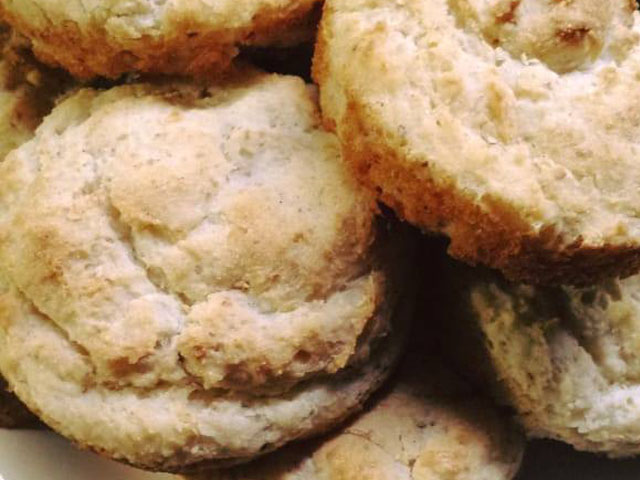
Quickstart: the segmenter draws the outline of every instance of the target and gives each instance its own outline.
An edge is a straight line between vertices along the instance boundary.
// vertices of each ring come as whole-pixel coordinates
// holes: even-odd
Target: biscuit
[[[335,128],[345,148],[345,156],[361,179],[402,217],[426,229],[444,233],[451,238],[450,254],[471,264],[481,263],[502,270],[509,278],[529,283],[588,284],[598,279],[632,275],[640,270],[640,192],[640,168],[637,161],[640,133],[640,91],[636,86],[640,68],[640,18],[631,0],[553,2],[545,0],[327,0],[314,61],[314,77],[320,85],[321,104],[327,125]]]
[[[373,399],[365,412],[338,432],[324,439],[290,446],[245,466],[188,477],[188,480],[353,480],[367,479],[404,480],[507,480],[513,478],[518,470],[524,448],[524,437],[509,416],[486,400],[449,368],[425,341],[429,336],[423,332],[415,332],[411,338],[418,338],[403,362],[399,373],[379,396]]]
[[[326,429],[356,409],[385,376],[400,346],[402,315],[392,315],[398,305],[409,303],[394,285],[411,255],[410,243],[375,218],[376,204],[343,166],[336,136],[321,130],[313,89],[297,78],[242,70],[207,88],[185,83],[133,84],[102,91],[84,88],[60,103],[44,121],[34,139],[12,152],[0,166],[0,273],[5,285],[0,301],[0,370],[20,399],[54,429],[81,445],[143,468],[170,471],[252,457],[290,441]]]
[[[492,387],[502,401],[510,403],[517,411],[530,436],[551,438],[569,443],[579,450],[601,452],[613,457],[636,455],[640,453],[640,375],[640,359],[637,354],[640,319],[640,275],[623,280],[610,280],[589,288],[563,287],[545,288],[511,283],[489,271],[469,269],[460,265],[447,265],[443,283],[451,293],[439,300],[447,305],[450,333],[445,337],[452,339],[452,334],[466,352],[474,351],[467,366],[476,380]],[[482,354],[487,361],[476,360]]]
[[[141,72],[185,75],[206,74],[226,68],[241,45],[292,45],[312,39],[316,27],[318,0],[253,0],[241,3],[234,0],[208,1],[191,1],[115,0],[88,5],[61,0],[1,0],[0,5],[0,17],[33,42],[34,53],[45,63],[66,68],[75,76],[85,79],[100,76],[115,78],[127,72]]]
[[[32,137],[35,129],[40,123],[45,115],[49,113],[56,97],[69,87],[69,80],[62,74],[38,64],[31,58],[24,40],[14,34],[4,25],[0,24],[0,163],[7,154]]]

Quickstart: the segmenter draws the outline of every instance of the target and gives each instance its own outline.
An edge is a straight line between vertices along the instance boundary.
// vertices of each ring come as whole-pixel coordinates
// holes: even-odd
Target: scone
[[[32,137],[35,129],[53,106],[54,101],[70,84],[69,79],[63,74],[38,64],[30,56],[28,48],[20,38],[13,34],[7,26],[0,24],[0,163],[8,153]]]
[[[318,0],[250,0],[239,2],[235,0],[195,1],[114,0],[76,3],[63,0],[0,0],[0,17],[33,42],[34,51],[39,58],[49,64],[62,66],[81,79],[101,76],[115,78],[124,73],[133,72],[159,73],[185,75],[205,74],[226,68],[241,45],[294,45],[313,38],[317,22]]]
[[[410,259],[411,243],[375,218],[376,204],[346,171],[335,136],[321,130],[313,90],[297,78],[242,70],[219,84],[203,88],[184,83],[126,85],[106,91],[82,89],[59,104],[39,128],[35,138],[10,154],[0,168],[0,369],[19,398],[51,427],[80,445],[143,468],[170,471],[249,458],[295,439],[325,430],[356,409],[385,376],[400,348],[403,318],[395,307],[411,303],[395,286]]]
[[[412,338],[416,339],[404,360],[398,375],[390,383],[369,405],[367,411],[340,431],[322,440],[292,445],[245,466],[193,476],[189,480],[436,480],[507,480],[513,478],[518,470],[524,447],[523,436],[509,417],[480,395],[442,362],[428,341],[423,328],[413,332]]]
[[[510,278],[534,283],[587,284],[599,279],[630,275],[640,270],[640,165],[637,154],[640,147],[640,18],[631,0],[585,0],[563,1],[531,0],[328,0],[324,8],[313,73],[321,88],[321,105],[328,125],[335,127],[345,149],[345,156],[364,183],[406,219],[426,229],[445,233],[451,238],[450,254],[467,262],[485,264],[502,270]]]
[[[590,288],[561,287],[545,288],[514,284],[491,272],[448,264],[441,285],[449,291],[439,298],[446,305],[450,331],[447,339],[455,338],[457,345],[467,353],[468,369],[486,385],[495,381],[493,387],[500,397],[515,407],[529,433],[536,437],[546,437],[564,441],[578,449],[605,453],[613,457],[636,455],[640,453],[640,357],[638,353],[638,338],[640,330],[640,275],[623,280],[611,280]],[[488,361],[483,362],[478,355],[483,355]]]

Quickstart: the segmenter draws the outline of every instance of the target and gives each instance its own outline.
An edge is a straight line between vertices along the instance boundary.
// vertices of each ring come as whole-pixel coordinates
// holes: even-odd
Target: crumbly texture
[[[66,89],[70,87],[70,81],[62,74],[38,64],[31,58],[28,48],[23,39],[16,35],[5,25],[0,24],[0,162],[2,162],[8,153],[32,137],[36,128],[41,122],[44,116],[50,112],[56,98]]]
[[[171,0],[94,0],[90,1],[46,0],[1,0],[0,5],[0,16],[17,30],[31,39],[35,53],[45,62],[65,67],[75,76],[83,78],[102,76],[114,78],[128,72],[140,72],[191,75],[209,74],[226,68],[240,45],[292,45],[309,40],[313,36],[318,0],[251,0],[240,2],[235,0],[195,1]]]
[[[207,461],[249,457],[330,426],[358,407],[389,369],[400,333],[390,322],[398,294],[393,284],[411,253],[402,235],[395,236],[375,220],[376,202],[358,186],[341,161],[337,138],[321,130],[313,90],[299,79],[242,70],[218,85],[202,88],[187,84],[136,84],[103,91],[83,89],[59,104],[38,130],[35,138],[12,153],[0,167],[0,272],[7,286],[0,300],[0,368],[19,397],[50,426],[83,445],[146,468],[172,470]],[[375,350],[384,343],[391,343],[383,353]]]
[[[489,359],[492,370],[480,373],[497,378],[498,394],[517,409],[524,425],[532,436],[553,438],[569,443],[578,449],[605,453],[613,457],[636,455],[640,453],[640,367],[638,356],[640,323],[640,276],[608,281],[597,286],[586,288],[565,287],[543,288],[510,283],[489,272],[474,272],[460,266],[447,268],[448,285],[452,291],[449,316],[458,330],[457,338],[468,337],[470,319],[480,331],[479,341],[473,345],[467,341],[467,350],[482,350]]]
[[[640,269],[639,167],[637,161],[640,133],[640,90],[636,87],[640,68],[640,19],[633,0],[552,2],[547,0],[419,0],[327,0],[314,61],[314,75],[321,88],[321,104],[327,125],[335,128],[344,146],[345,155],[361,180],[406,219],[426,229],[442,232],[451,237],[450,254],[469,263],[483,263],[500,269],[511,278],[534,283],[588,284],[599,278],[630,275]]]
[[[226,470],[204,473],[189,480],[463,480],[507,480],[513,478],[518,470],[524,447],[524,437],[507,416],[472,389],[435,357],[433,348],[424,341],[429,337],[420,331],[399,372],[385,392],[372,402],[365,413],[340,431],[325,439],[291,446],[248,465]]]

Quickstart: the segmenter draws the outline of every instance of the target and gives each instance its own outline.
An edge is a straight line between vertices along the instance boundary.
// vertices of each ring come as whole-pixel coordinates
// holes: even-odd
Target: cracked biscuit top
[[[102,76],[113,78],[129,72],[169,73],[182,75],[205,74],[225,68],[236,54],[240,45],[294,45],[313,38],[316,0],[168,0],[0,0],[0,17],[32,41],[34,50],[40,59],[50,64],[62,66],[78,77],[87,78]]]
[[[315,77],[321,88],[321,102],[327,123],[335,127],[345,147],[345,158],[356,166],[362,180],[407,219],[423,227],[444,232],[451,238],[451,254],[471,263],[484,263],[501,269],[511,278],[541,283],[588,283],[598,278],[632,274],[640,269],[640,165],[637,160],[640,134],[640,20],[634,0],[328,0],[315,59]]]
[[[10,155],[0,167],[0,273],[6,285],[1,311],[0,368],[21,398],[48,422],[78,441],[109,452],[111,442],[128,461],[145,465],[163,461],[138,450],[125,451],[142,437],[124,439],[129,431],[113,433],[115,441],[89,440],[81,420],[61,420],[66,414],[46,395],[68,396],[88,408],[89,396],[96,409],[125,393],[143,405],[154,393],[174,392],[187,403],[221,398],[251,411],[254,396],[284,417],[295,415],[268,397],[285,397],[293,404],[297,393],[369,361],[370,348],[388,332],[391,307],[386,265],[381,264],[373,199],[359,188],[342,163],[336,138],[320,129],[312,90],[299,79],[244,71],[219,85],[205,88],[182,84],[121,86],[108,91],[82,89],[59,105],[40,127],[35,138]],[[244,433],[231,440],[207,431],[210,456],[247,456],[257,453],[241,443],[253,420],[245,418]],[[308,411],[308,418],[338,417],[362,398],[362,389],[354,396],[324,392],[333,405]],[[183,444],[206,432],[208,418],[194,418],[185,405],[175,420]],[[312,428],[294,423],[269,428],[267,437],[281,443],[277,430]],[[36,383],[37,369],[49,369],[54,379],[48,388]],[[29,317],[35,323],[26,339],[20,337],[20,317]],[[140,431],[163,430],[164,425],[140,427]],[[60,355],[70,358],[70,364],[55,359]]]

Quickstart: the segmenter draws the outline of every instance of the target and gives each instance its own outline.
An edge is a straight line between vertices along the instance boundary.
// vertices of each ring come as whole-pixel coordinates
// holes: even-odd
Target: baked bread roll
[[[117,78],[123,73],[138,72],[186,75],[205,74],[226,68],[241,45],[265,45],[288,46],[311,40],[316,29],[318,0],[252,0],[240,2],[234,0],[194,1],[113,0],[108,2],[96,1],[81,4],[62,0],[41,0],[29,1],[1,0],[0,5],[0,17],[32,41],[35,54],[46,63],[64,67],[77,77],[86,79],[98,76]]]
[[[451,238],[450,254],[471,264],[482,263],[502,270],[509,278],[533,283],[588,284],[598,279],[632,275],[640,269],[640,165],[637,160],[640,134],[640,90],[636,87],[640,68],[640,21],[635,2],[627,0],[578,0],[567,2],[540,0],[327,0],[315,57],[315,77],[321,88],[321,105],[328,125],[334,126],[345,148],[345,156],[364,183],[406,219],[426,229],[445,233]]]
[[[561,287],[545,288],[510,283],[490,272],[448,265],[442,282],[451,293],[439,299],[449,310],[449,340],[455,337],[458,347],[467,351],[468,369],[485,385],[491,384],[500,397],[514,406],[531,436],[552,438],[566,442],[578,449],[605,453],[613,457],[636,455],[640,453],[640,396],[638,342],[640,319],[640,275],[623,280],[611,280],[590,288]]]
[[[490,403],[445,365],[432,346],[425,328],[419,325],[411,337],[415,339],[403,361],[399,372],[381,393],[373,398],[365,412],[338,432],[323,439],[288,446],[251,464],[189,477],[186,480],[366,480],[507,480],[513,478],[518,470],[524,448],[523,436],[507,414]]]
[[[38,130],[35,138],[10,154],[0,168],[0,275],[3,285],[0,301],[0,370],[20,399],[54,429],[80,445],[143,468],[170,471],[248,458],[273,449],[289,441],[325,430],[356,409],[384,378],[400,347],[403,316],[392,314],[403,300],[395,285],[410,257],[410,241],[389,231],[375,219],[376,205],[348,173],[341,160],[337,138],[321,130],[312,90],[299,79],[244,70],[207,89],[184,83],[126,85],[106,91],[82,89],[59,104]]]

